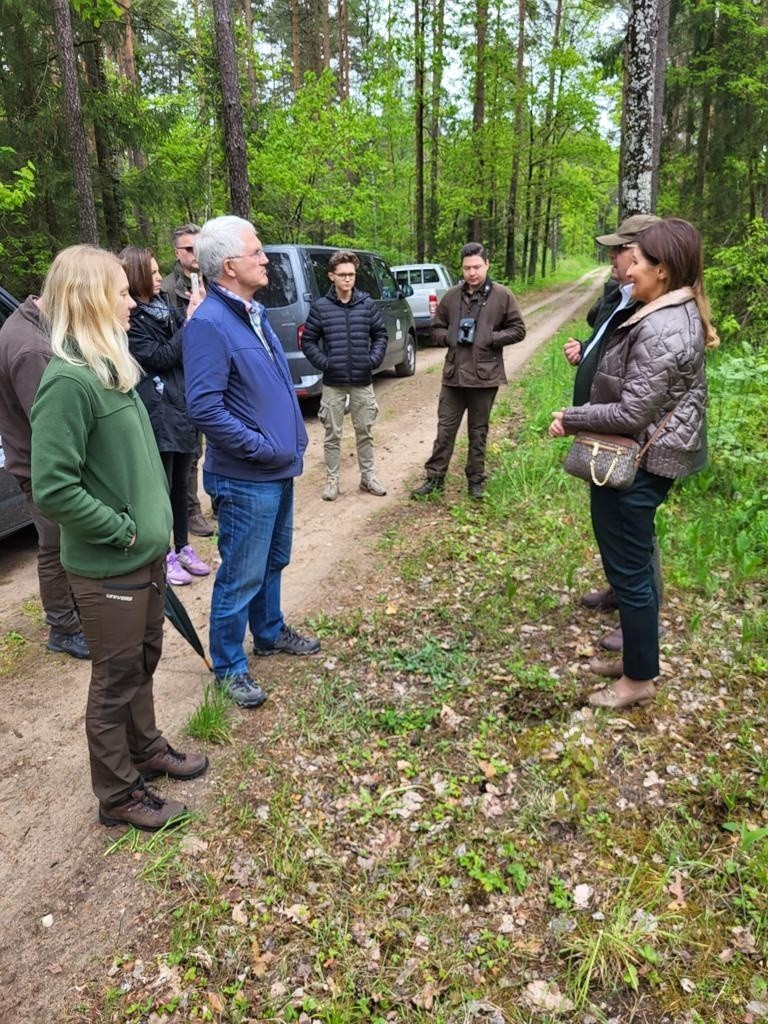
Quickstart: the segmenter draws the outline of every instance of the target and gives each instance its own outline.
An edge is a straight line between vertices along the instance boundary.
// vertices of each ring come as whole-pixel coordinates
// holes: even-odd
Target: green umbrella
[[[167,585],[165,591],[165,601],[164,612],[165,616],[188,643],[203,660],[209,671],[212,671],[212,665],[206,654],[202,643],[193,624],[190,619],[186,609],[171,585]]]

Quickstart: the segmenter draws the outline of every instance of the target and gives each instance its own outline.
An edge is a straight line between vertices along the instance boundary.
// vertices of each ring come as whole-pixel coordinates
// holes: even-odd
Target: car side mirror
[[[398,298],[407,298],[413,296],[414,292],[413,287],[409,284],[401,284],[398,289]]]

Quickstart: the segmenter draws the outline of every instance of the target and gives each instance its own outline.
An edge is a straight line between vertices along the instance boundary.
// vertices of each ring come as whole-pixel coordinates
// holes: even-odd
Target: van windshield
[[[271,251],[267,253],[269,264],[267,268],[268,276],[268,286],[256,294],[255,298],[267,308],[279,308],[291,305],[297,301],[297,289],[288,254]]]

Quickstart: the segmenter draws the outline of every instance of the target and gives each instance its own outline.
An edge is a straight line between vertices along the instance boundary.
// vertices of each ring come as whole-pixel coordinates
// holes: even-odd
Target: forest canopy
[[[632,0],[628,11],[598,0],[476,0],[462,7],[451,0],[273,0],[257,6],[249,0],[4,0],[0,22],[0,281],[19,294],[36,288],[53,254],[64,245],[87,239],[116,250],[128,242],[153,246],[164,266],[170,264],[172,227],[232,210],[252,217],[266,242],[305,241],[373,247],[393,262],[436,258],[452,263],[461,244],[471,237],[489,245],[500,278],[531,281],[548,275],[562,257],[594,253],[594,234],[614,226],[620,213],[622,104],[627,105],[627,25],[657,0]],[[671,0],[666,41],[656,39],[656,77],[661,76],[655,212],[687,216],[701,228],[711,253],[760,235],[768,204],[768,3]]]

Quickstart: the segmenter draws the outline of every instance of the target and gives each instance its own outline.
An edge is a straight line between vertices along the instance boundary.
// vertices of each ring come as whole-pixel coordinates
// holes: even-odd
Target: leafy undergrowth
[[[561,472],[563,445],[542,438],[550,410],[567,401],[569,381],[558,339],[496,411],[488,500],[478,509],[465,499],[458,464],[445,498],[399,508],[383,536],[380,562],[344,613],[312,621],[324,644],[321,657],[280,664],[281,709],[271,718],[242,714],[228,766],[217,758],[218,802],[183,832],[151,840],[131,838],[110,855],[142,858],[145,882],[158,887],[157,912],[133,947],[122,950],[66,1020],[73,1022],[245,1021],[358,1022],[529,1022],[730,1024],[768,1019],[768,789],[765,439],[755,442],[768,374],[753,374],[734,395],[725,395],[732,355],[714,361],[711,443],[718,456],[709,472],[677,488],[659,517],[667,589],[661,694],[655,705],[617,715],[583,709],[585,695],[595,683],[585,666],[612,617],[581,610],[577,595],[602,583],[588,521],[587,489]]]

